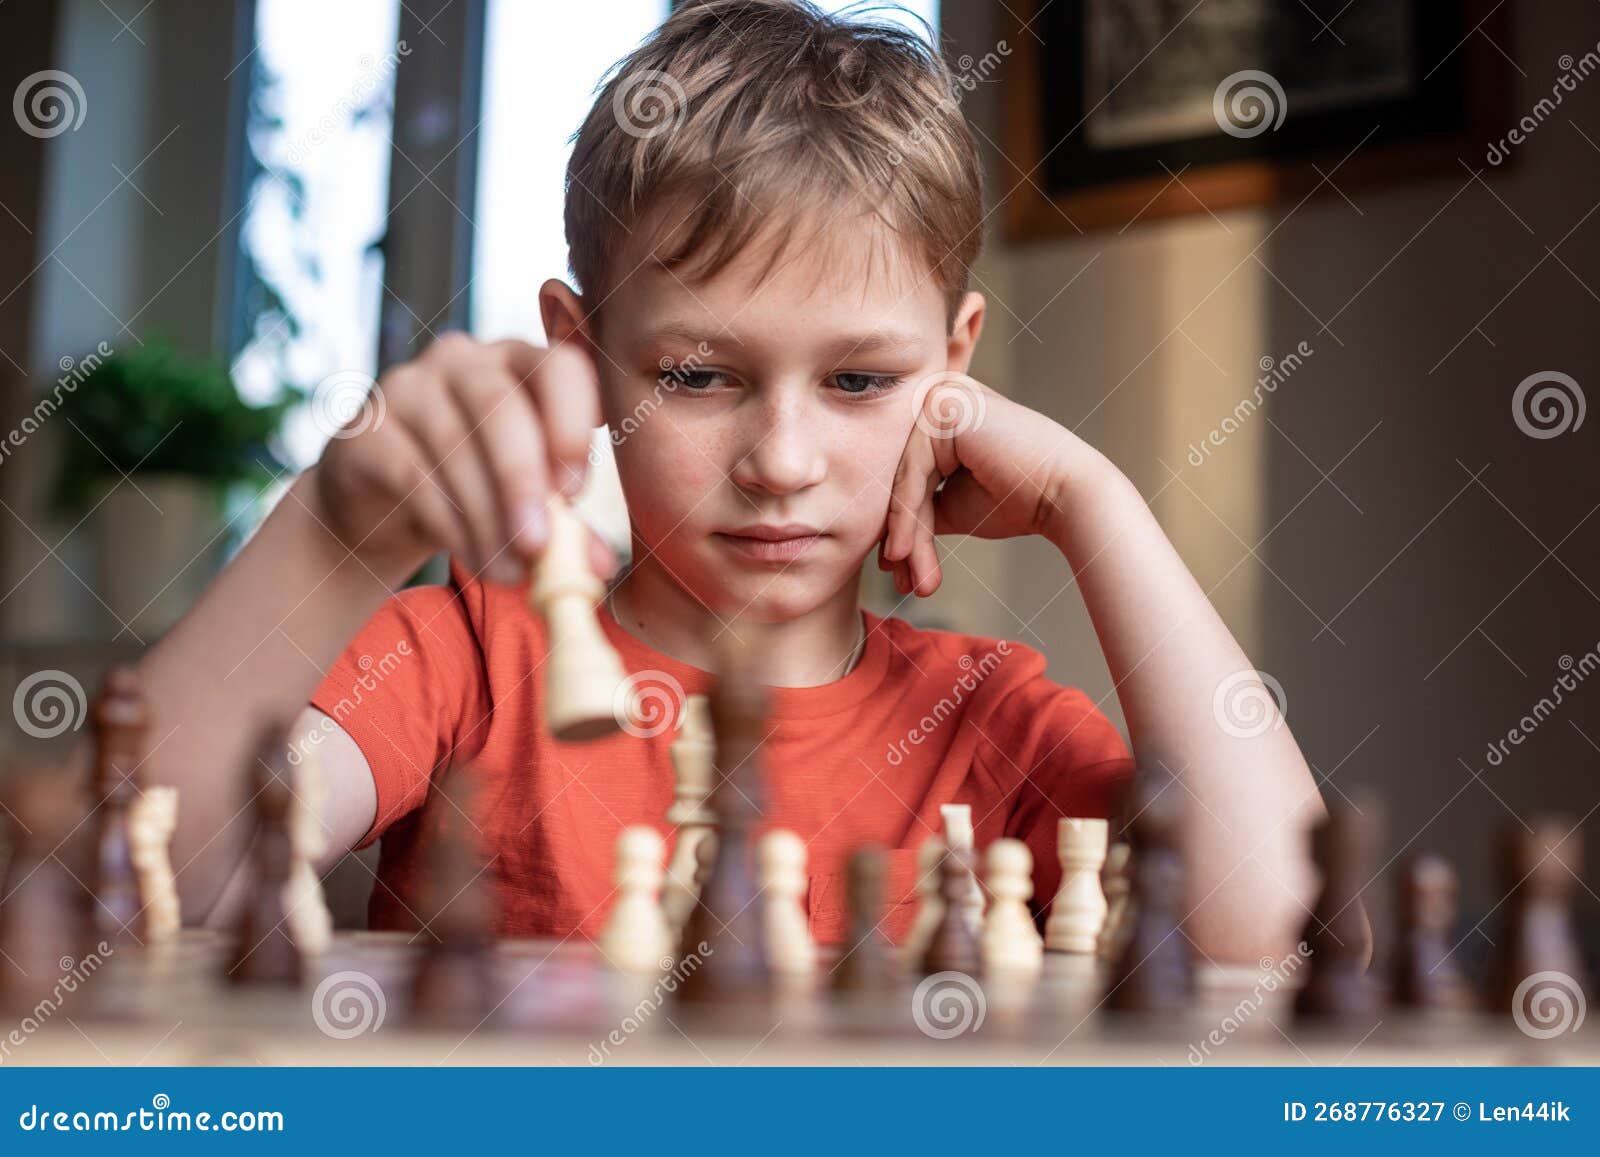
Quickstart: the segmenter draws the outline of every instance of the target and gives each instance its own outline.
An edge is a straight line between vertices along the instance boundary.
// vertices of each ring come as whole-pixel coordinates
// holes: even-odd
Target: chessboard
[[[227,937],[191,929],[160,948],[118,950],[83,988],[85,1003],[42,1018],[22,1043],[5,1045],[9,1064],[60,1066],[313,1065],[1116,1065],[1344,1065],[1379,1066],[1600,1064],[1600,1031],[1591,1026],[1547,1040],[1529,1036],[1505,1016],[1387,1012],[1371,1025],[1303,1027],[1291,1011],[1297,980],[1282,967],[1197,970],[1193,999],[1183,1010],[1158,1016],[1110,1011],[1104,1001],[1108,967],[1092,956],[1050,952],[1036,976],[909,976],[870,996],[836,991],[837,953],[825,954],[814,977],[786,982],[759,1009],[692,1008],[677,1000],[682,974],[675,962],[654,977],[627,973],[608,965],[589,941],[504,940],[490,949],[488,1012],[479,1021],[419,1022],[412,1005],[424,949],[417,935],[397,932],[340,932],[295,987],[239,985],[227,978]]]

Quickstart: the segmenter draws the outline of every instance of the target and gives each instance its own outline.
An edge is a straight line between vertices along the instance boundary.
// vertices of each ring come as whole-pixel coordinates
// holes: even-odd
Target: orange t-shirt
[[[362,749],[377,786],[377,816],[362,845],[383,837],[369,917],[372,928],[417,928],[424,910],[427,849],[442,800],[431,785],[451,765],[471,763],[479,780],[477,824],[505,936],[598,936],[613,898],[614,843],[624,826],[651,823],[672,841],[665,814],[673,799],[674,776],[668,752],[676,722],[645,738],[624,732],[585,744],[554,742],[543,719],[544,627],[513,588],[483,585],[453,566],[451,586],[412,588],[393,598],[364,626],[313,696],[312,705],[335,719]],[[1034,854],[1035,912],[1046,909],[1060,879],[1055,836],[1059,817],[1105,817],[1133,767],[1122,736],[1084,694],[1047,680],[1043,656],[1023,644],[930,630],[863,611],[869,635],[857,667],[836,682],[811,688],[774,688],[772,731],[763,748],[767,822],[796,832],[808,846],[810,924],[819,942],[838,943],[849,925],[843,874],[848,854],[869,841],[889,849],[885,932],[898,941],[915,913],[917,848],[941,828],[940,805],[970,804],[978,849],[1003,835],[1021,838]],[[711,676],[644,646],[602,609],[599,620],[630,672],[674,695],[708,691]]]

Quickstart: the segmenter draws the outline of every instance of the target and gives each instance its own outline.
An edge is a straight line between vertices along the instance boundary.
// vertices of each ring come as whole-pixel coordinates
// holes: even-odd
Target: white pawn
[[[991,843],[986,854],[985,878],[991,898],[981,937],[982,956],[986,970],[1005,972],[1032,972],[1042,967],[1043,943],[1026,903],[1033,893],[1031,851],[1018,839],[1002,838]]]
[[[761,838],[758,850],[761,884],[765,900],[766,946],[772,969],[781,973],[804,975],[814,971],[816,964],[816,946],[810,934],[804,901],[807,884],[806,870],[807,852],[804,844],[793,831],[774,829]]]
[[[600,947],[605,957],[615,966],[625,971],[647,973],[658,971],[671,954],[671,935],[658,900],[665,844],[659,833],[651,827],[641,825],[625,828],[617,839],[615,876],[618,894],[601,937]]]
[[[713,785],[713,760],[714,740],[706,695],[688,695],[682,709],[680,729],[669,750],[674,770],[674,801],[666,813],[666,821],[678,829],[661,901],[670,927],[675,935],[684,925],[698,897],[698,846],[714,831],[715,816],[707,804]]]
[[[944,824],[944,839],[948,848],[966,852],[973,863],[977,863],[974,830],[971,814],[971,806],[964,804],[941,804],[941,814]],[[974,874],[970,876],[966,895],[961,906],[969,927],[975,937],[981,934],[985,902],[982,888]]]
[[[914,922],[904,942],[903,958],[913,970],[918,966],[944,913],[945,907],[941,892],[941,866],[946,849],[945,841],[936,835],[924,840],[918,852],[916,885],[920,903]]]
[[[1107,851],[1108,825],[1106,820],[1095,818],[1061,818],[1058,823],[1058,853],[1062,875],[1045,930],[1045,946],[1053,951],[1086,954],[1094,953],[1107,917],[1108,905],[1102,889],[1100,875]]]
[[[145,923],[144,939],[147,944],[165,943],[177,936],[181,926],[181,912],[170,857],[170,842],[177,821],[178,789],[171,786],[153,786],[144,790],[131,804],[128,820],[132,860],[137,874]]]

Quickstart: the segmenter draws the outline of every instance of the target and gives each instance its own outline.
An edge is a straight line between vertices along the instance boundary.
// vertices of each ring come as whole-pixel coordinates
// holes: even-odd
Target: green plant
[[[226,368],[216,361],[186,356],[166,340],[158,338],[112,355],[93,368],[70,393],[64,395],[58,413],[62,452],[53,498],[62,510],[77,513],[90,508],[96,483],[126,473],[177,473],[215,484],[219,490],[232,483],[264,479],[283,465],[268,443],[299,396],[292,393],[267,406],[251,406],[241,398]]]

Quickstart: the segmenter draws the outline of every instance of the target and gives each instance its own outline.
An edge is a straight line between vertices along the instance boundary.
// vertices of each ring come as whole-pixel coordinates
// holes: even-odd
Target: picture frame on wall
[[[1015,0],[1006,35],[1013,54],[1003,79],[1008,161],[1017,168],[1002,211],[1009,240],[1127,227],[1137,221],[1287,201],[1433,174],[1484,169],[1486,147],[1501,136],[1507,105],[1507,21],[1493,0],[1208,0]]]

